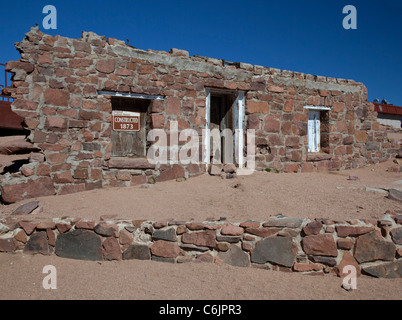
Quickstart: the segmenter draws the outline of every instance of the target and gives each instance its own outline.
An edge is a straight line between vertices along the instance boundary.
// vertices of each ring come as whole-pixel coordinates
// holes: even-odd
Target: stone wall
[[[356,267],[358,277],[362,273],[375,277],[402,278],[402,217],[387,213],[381,220],[366,219],[343,221],[335,221],[319,218],[312,220],[281,216],[273,216],[264,221],[246,221],[239,223],[233,223],[226,221],[178,221],[171,219],[161,221],[129,220],[119,220],[111,216],[103,216],[99,222],[65,217],[49,219],[31,217],[27,219],[17,215],[11,215],[0,222],[0,252],[21,252],[28,254],[56,255],[67,258],[87,260],[126,260],[133,259],[152,260],[173,263],[200,262],[226,264],[241,267],[253,267],[265,269],[318,274],[334,273],[341,277],[344,265],[352,265]]]
[[[206,124],[206,88],[246,91],[245,129],[256,129],[256,163],[258,171],[268,168],[288,172],[298,172],[354,168],[385,160],[395,153],[395,147],[388,141],[385,130],[377,122],[373,104],[367,102],[367,91],[364,85],[355,81],[318,76],[242,63],[230,63],[224,60],[191,55],[185,50],[172,49],[168,52],[137,49],[118,40],[86,32],[78,39],[47,35],[33,27],[16,47],[21,52],[21,60],[7,62],[6,70],[14,73],[12,87],[5,90],[14,100],[12,110],[25,119],[25,127],[31,132],[27,139],[42,151],[32,155],[29,164],[25,164],[20,172],[2,177],[2,201],[9,203],[42,195],[63,194],[109,186],[125,186],[197,175],[205,171],[205,164],[175,165],[151,165],[141,158],[124,158],[116,159],[112,158],[111,125],[112,102],[110,96],[98,94],[102,91],[162,96],[163,100],[153,100],[149,108],[149,128],[162,129],[169,133],[171,121],[177,121],[179,131],[190,127],[200,133]],[[307,149],[307,105],[330,107],[325,123],[325,141],[320,154],[308,154]]]

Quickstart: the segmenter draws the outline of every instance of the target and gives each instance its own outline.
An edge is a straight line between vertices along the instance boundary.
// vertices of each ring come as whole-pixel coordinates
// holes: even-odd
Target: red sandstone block
[[[67,127],[67,120],[63,118],[57,117],[48,117],[46,118],[45,129],[50,130],[59,130],[66,129]]]
[[[17,99],[19,100],[15,100],[12,104],[13,108],[18,109],[29,110],[33,111],[37,110],[38,104],[38,103],[29,100]]]
[[[83,67],[86,68],[92,65],[93,61],[89,59],[71,59],[69,63],[69,67],[74,69],[77,68]]]
[[[67,158],[67,155],[62,153],[51,153],[46,155],[47,162],[54,165],[55,164],[61,164],[65,162]]]
[[[301,170],[302,174],[304,172],[312,172],[314,171],[314,167],[312,163],[302,163],[301,166]]]
[[[247,100],[246,107],[246,112],[247,114],[258,113],[268,113],[269,109],[268,103],[264,101],[261,101]]]
[[[152,128],[155,129],[163,129],[164,127],[165,121],[165,117],[163,115],[157,114],[151,114],[152,124]]]
[[[176,97],[169,97],[167,98],[166,99],[166,113],[169,115],[180,115],[181,113],[181,104],[180,100]]]
[[[10,185],[1,185],[0,187],[2,200],[6,203],[13,203],[22,200],[41,196],[54,195],[55,193],[53,182],[49,177],[43,177],[35,180],[30,180],[25,183]]]
[[[115,69],[116,64],[114,59],[108,59],[106,60],[99,60],[96,64],[96,70],[103,73],[112,73]]]
[[[293,266],[293,270],[299,272],[318,271],[323,270],[323,265],[316,263],[298,263],[296,262]]]
[[[279,132],[280,130],[280,121],[276,119],[269,115],[270,116],[265,117],[264,120],[264,130],[267,132]]]
[[[284,168],[284,172],[298,172],[299,167],[298,164],[285,164]]]
[[[45,90],[44,94],[45,104],[47,104],[59,106],[68,106],[68,103],[70,95],[68,91],[63,90],[59,89],[54,89],[50,88]]]
[[[79,192],[81,192],[85,190],[85,185],[81,183],[82,184],[66,185],[61,186],[61,187],[57,194],[59,195],[68,194]]]
[[[268,91],[279,93],[285,92],[284,91],[284,89],[278,86],[274,86],[270,85],[268,87]]]
[[[140,65],[138,68],[139,75],[140,74],[152,74],[154,71],[154,67],[151,65]]]
[[[16,61],[10,61],[6,63],[5,70],[7,71],[14,72],[17,70],[23,70],[28,73],[32,72],[34,69],[34,65],[30,63],[26,62]]]

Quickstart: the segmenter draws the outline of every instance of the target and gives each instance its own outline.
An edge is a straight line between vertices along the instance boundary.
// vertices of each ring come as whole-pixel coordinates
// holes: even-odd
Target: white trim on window
[[[304,109],[314,110],[323,111],[327,111],[331,110],[331,107],[321,106],[313,106],[307,105],[309,106],[304,106]]]
[[[101,90],[103,91],[98,91],[98,94],[101,95],[108,95],[117,97],[134,98],[139,99],[158,100],[162,100],[166,99],[162,96],[152,95],[141,94],[133,93],[119,92],[109,91],[105,91]]]

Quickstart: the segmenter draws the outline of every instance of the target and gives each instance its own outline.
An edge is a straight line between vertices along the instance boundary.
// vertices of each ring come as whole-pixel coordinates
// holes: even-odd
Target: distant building
[[[396,128],[401,128],[402,126],[402,107],[389,104],[378,103],[374,102],[375,110],[378,113],[377,120],[380,124],[387,125]]]

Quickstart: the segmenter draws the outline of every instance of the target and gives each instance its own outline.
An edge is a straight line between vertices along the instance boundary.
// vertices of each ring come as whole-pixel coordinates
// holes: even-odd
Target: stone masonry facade
[[[44,218],[14,214],[0,220],[0,252],[50,255],[55,254],[60,257],[75,259],[101,261],[140,259],[172,263],[200,262],[232,265],[238,267],[254,267],[263,269],[318,274],[335,274],[343,278],[352,271],[344,271],[345,266],[354,266],[357,277],[363,274],[383,278],[402,278],[402,216],[387,212],[382,219],[355,219],[347,221],[336,221],[318,218],[312,220],[278,215],[269,217],[264,221],[254,221],[250,220],[239,223],[217,220],[197,222],[168,219],[157,221],[116,219],[115,215],[101,217],[100,221],[95,221],[76,218]]]
[[[179,131],[190,128],[201,134],[207,123],[206,89],[245,93],[244,129],[255,129],[256,170],[272,169],[282,172],[306,172],[355,168],[387,160],[396,153],[396,147],[387,138],[385,128],[377,122],[373,104],[367,101],[367,88],[362,84],[355,81],[318,76],[242,63],[230,63],[223,60],[199,56],[190,56],[186,50],[172,49],[168,52],[137,49],[118,40],[86,32],[78,39],[47,35],[33,27],[16,47],[21,54],[21,60],[7,62],[6,70],[14,73],[12,87],[3,91],[14,99],[12,110],[25,119],[24,125],[30,133],[26,139],[41,151],[32,153],[28,164],[23,165],[19,172],[3,175],[1,183],[2,202],[10,203],[38,196],[70,193],[112,186],[128,186],[180,178],[187,178],[206,172],[206,164],[150,164],[145,157],[114,157],[112,153],[112,96],[99,92],[110,92],[163,97],[150,101],[146,114],[147,129],[164,129],[169,134],[171,121],[177,121]],[[317,153],[308,152],[308,111],[307,106],[326,108],[321,121],[321,150]]]

